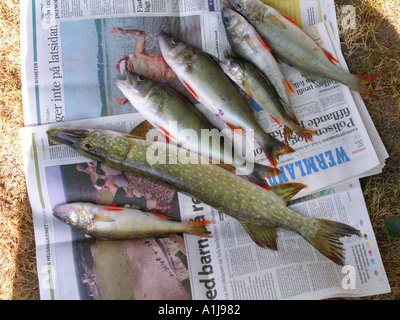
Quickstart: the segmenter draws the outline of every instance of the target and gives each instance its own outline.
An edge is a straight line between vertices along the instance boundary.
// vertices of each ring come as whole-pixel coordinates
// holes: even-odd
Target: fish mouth
[[[133,84],[133,75],[129,72],[124,71],[125,79],[114,79],[114,83],[118,89],[122,91],[125,94],[128,90],[132,88]]]
[[[80,143],[81,140],[89,136],[89,135],[92,131],[93,130],[75,128],[73,129],[59,128],[57,129],[50,129],[46,131],[47,134],[50,139],[57,142],[65,144],[69,146],[73,147]]]

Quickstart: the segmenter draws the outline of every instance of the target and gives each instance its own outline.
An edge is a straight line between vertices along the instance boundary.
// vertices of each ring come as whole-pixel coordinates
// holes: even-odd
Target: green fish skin
[[[180,151],[171,149],[164,143],[136,139],[132,136],[112,131],[89,129],[60,129],[47,130],[49,139],[68,145],[85,156],[121,170],[131,172],[139,176],[170,186],[180,192],[186,193],[212,207],[231,216],[239,221],[257,244],[266,248],[277,249],[276,228],[281,227],[297,232],[323,254],[336,263],[343,265],[345,260],[340,237],[355,235],[362,236],[360,232],[352,227],[338,222],[301,216],[287,207],[285,202],[294,194],[306,186],[281,186],[282,194],[293,192],[284,200],[274,192],[270,192],[219,167],[211,164],[194,164],[198,154],[192,154],[192,161],[186,164],[179,162],[175,164],[170,164],[157,160],[171,158],[173,163],[173,153]]]
[[[269,112],[273,119],[280,124],[284,125],[284,135],[286,144],[293,132],[293,131],[307,140],[312,142],[312,135],[317,135],[316,132],[306,129],[298,125],[297,119],[293,120],[286,112],[275,91],[255,66],[248,62],[232,57],[227,57],[225,62],[220,62],[221,69],[240,87],[261,107],[268,112]]]
[[[215,163],[222,163],[226,165],[225,168],[241,175],[247,175],[250,180],[266,188],[269,188],[266,179],[279,173],[279,170],[246,160],[239,155],[232,152],[232,146],[227,138],[220,139],[221,133],[209,123],[209,122],[196,108],[191,102],[174,89],[160,82],[156,81],[137,73],[127,71],[125,80],[115,79],[114,81],[116,85],[128,99],[134,108],[155,128],[170,141],[192,152],[198,153],[211,160]],[[217,139],[209,138],[206,147],[201,146],[205,142],[201,137],[208,132],[214,133]],[[225,153],[225,143],[227,148]]]
[[[280,141],[274,138],[263,130],[256,121],[252,113],[249,105],[245,98],[238,92],[230,81],[211,57],[197,48],[166,34],[161,34],[158,38],[159,44],[163,57],[192,95],[205,107],[212,113],[218,116],[231,128],[247,130],[254,130],[254,137],[266,155],[271,164],[275,167],[280,155],[294,152],[294,150]]]
[[[252,63],[257,67],[268,80],[274,88],[282,101],[286,104],[289,109],[291,104],[289,96],[290,92],[294,93],[293,89],[288,81],[281,72],[279,65],[275,58],[270,51],[270,49],[261,38],[253,27],[245,18],[235,11],[225,7],[222,12],[223,21],[225,28],[228,40],[236,56]]]
[[[245,17],[253,26],[272,51],[277,58],[287,62],[299,70],[317,77],[335,80],[343,84],[356,91],[368,96],[372,96],[368,88],[368,84],[375,79],[375,77],[354,75],[346,71],[335,65],[337,61],[332,54],[323,49],[294,23],[277,10],[269,6],[258,0],[228,0],[234,9]]]
[[[210,225],[211,221],[185,222],[180,222],[168,220],[170,218],[151,213],[129,208],[101,205],[97,205],[90,203],[77,202],[60,205],[53,209],[53,215],[61,221],[75,228],[88,235],[98,238],[121,240],[158,237],[173,233],[185,233],[199,236],[200,237],[211,237],[205,226]]]

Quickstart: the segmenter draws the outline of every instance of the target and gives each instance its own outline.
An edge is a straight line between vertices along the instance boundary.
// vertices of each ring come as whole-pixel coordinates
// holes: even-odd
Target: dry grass
[[[400,108],[400,0],[336,0],[338,11],[339,24],[341,24],[341,5],[348,4],[356,5],[357,25],[355,30],[341,30],[342,48],[352,72],[362,74],[368,74],[380,77],[373,86],[376,99],[365,99],[367,107],[381,136],[386,144],[390,157],[382,174],[362,180],[362,186],[384,264],[392,289],[392,293],[363,299],[400,299],[400,240],[388,238],[382,222],[391,215],[400,216],[400,147],[398,141],[400,134],[399,118]],[[23,114],[21,92],[19,21],[19,0],[2,0],[0,4],[0,114],[2,142],[0,151],[0,299],[39,299],[39,289],[35,257],[35,249],[32,218],[23,169],[22,157],[20,151],[19,128],[23,126]]]

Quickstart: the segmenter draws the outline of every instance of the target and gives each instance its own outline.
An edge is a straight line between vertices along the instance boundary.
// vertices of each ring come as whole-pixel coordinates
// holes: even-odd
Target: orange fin
[[[322,48],[322,49],[330,61],[334,64],[334,62],[339,63],[339,62],[331,53],[326,50]]]
[[[171,139],[176,141],[175,137],[170,134],[167,130],[160,126],[158,126],[158,128],[165,137],[168,143],[170,140]]]
[[[269,46],[263,41],[259,35],[256,36],[259,41],[263,46],[263,47],[269,51],[272,51],[270,47],[269,49]]]
[[[229,128],[237,133],[242,136],[243,134],[243,129],[242,129],[239,127],[233,125],[227,122],[225,122],[226,124]]]
[[[298,23],[290,18],[284,14],[280,12],[281,15],[288,20],[297,26],[298,26]]]
[[[123,208],[113,207],[108,207],[104,209],[107,211],[123,211]]]
[[[376,77],[365,75],[353,75],[357,77],[357,81],[355,87],[351,87],[352,89],[357,91],[362,94],[369,97],[374,98],[373,94],[371,92],[368,88],[368,84],[369,84],[378,78]]]
[[[167,220],[171,220],[171,218],[165,215],[156,213],[151,213],[154,215],[160,218]]]
[[[201,237],[207,238],[211,238],[212,237],[211,232],[208,231],[206,227],[213,222],[211,221],[187,221],[185,223],[187,227],[187,233]]]
[[[146,120],[143,121],[133,129],[132,130],[129,134],[135,136],[135,137],[139,137],[146,138],[147,133],[152,129],[155,128]]]
[[[197,94],[190,86],[186,81],[183,81],[184,85],[185,85],[189,92],[193,97],[195,99],[198,101],[199,96]]]
[[[272,115],[269,116],[279,125],[281,124],[279,120],[275,117]]]
[[[285,77],[284,80],[288,88],[291,93],[295,93],[295,92],[293,88],[289,82]]]

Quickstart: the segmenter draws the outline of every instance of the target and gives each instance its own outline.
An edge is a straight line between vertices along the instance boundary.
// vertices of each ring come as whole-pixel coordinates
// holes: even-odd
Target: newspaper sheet
[[[117,170],[95,162],[82,156],[67,146],[51,144],[46,134],[47,128],[60,127],[60,123],[38,126],[25,127],[21,131],[29,194],[33,213],[41,299],[200,299],[204,300],[245,299],[319,299],[337,296],[362,296],[389,292],[390,289],[358,180],[354,179],[336,187],[292,202],[289,207],[303,215],[335,220],[350,224],[360,229],[365,238],[354,237],[343,239],[346,250],[346,265],[343,269],[323,256],[297,234],[281,229],[278,234],[278,252],[262,249],[255,245],[243,228],[236,220],[208,206],[189,196],[127,173],[123,174],[129,183],[117,190],[104,190],[94,187],[98,179],[122,174]],[[144,210],[165,214],[176,220],[210,220],[214,223],[209,227],[213,238],[203,238],[187,235],[174,235],[163,238],[125,241],[113,241],[89,238],[53,217],[52,210],[56,205],[76,201],[86,201],[99,204],[112,203],[121,206],[134,205]],[[112,129],[124,132],[141,120],[139,114],[131,118],[120,115],[62,123],[62,126]]]

